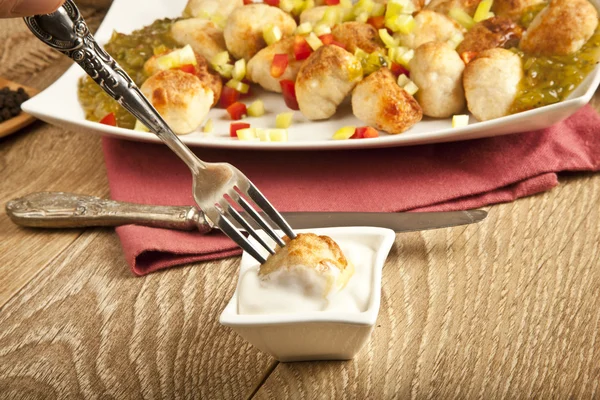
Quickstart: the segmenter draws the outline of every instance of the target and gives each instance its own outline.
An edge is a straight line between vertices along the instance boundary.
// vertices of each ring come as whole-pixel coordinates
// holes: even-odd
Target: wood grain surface
[[[66,131],[38,122],[0,142],[0,399],[13,399],[262,398],[281,399],[478,398],[564,398],[591,399],[600,397],[600,174],[572,174],[561,177],[561,185],[548,193],[489,208],[490,215],[484,223],[472,226],[398,235],[384,271],[383,298],[378,323],[369,341],[354,361],[281,364],[252,348],[217,320],[234,289],[238,259],[200,263],[138,278],[129,273],[117,238],[111,230],[40,231],[17,228],[7,218],[3,205],[10,199],[33,191],[60,190],[106,196],[108,191],[99,138]],[[68,68],[69,61],[45,48],[18,20],[0,21],[0,76],[41,90]],[[104,14],[105,0],[87,0],[81,10],[92,27],[97,26]],[[591,103],[600,110],[600,95]]]

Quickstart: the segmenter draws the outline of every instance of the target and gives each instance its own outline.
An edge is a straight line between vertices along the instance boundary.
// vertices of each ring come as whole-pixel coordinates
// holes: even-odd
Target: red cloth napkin
[[[512,200],[551,189],[558,184],[557,171],[600,171],[600,116],[588,105],[570,118],[547,130],[469,141],[399,148],[343,151],[283,152],[201,149],[196,152],[205,161],[226,161],[236,166],[248,176],[280,211],[420,211],[469,209]],[[104,138],[103,147],[112,197],[117,200],[159,205],[193,205],[191,176],[185,165],[164,145],[142,143]],[[227,238],[217,232],[205,235],[129,225],[117,228],[126,259],[135,274],[142,275],[164,268],[196,261],[221,258],[240,254],[240,250]]]

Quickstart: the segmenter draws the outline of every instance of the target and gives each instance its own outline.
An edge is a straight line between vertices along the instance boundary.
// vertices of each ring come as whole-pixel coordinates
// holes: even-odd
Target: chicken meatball
[[[536,16],[523,36],[521,43],[521,49],[528,53],[540,55],[566,55],[578,51],[592,36],[598,24],[598,14],[594,6],[586,0],[552,0],[550,4]]]
[[[518,91],[518,85],[523,76],[523,71],[520,57],[509,50],[498,48],[483,51],[466,66],[463,79],[464,89],[469,111],[480,121],[484,121],[508,115],[509,111]]]
[[[460,25],[445,15],[432,11],[424,10],[415,15],[415,26],[411,33],[407,34],[398,33],[394,36],[399,39],[402,45],[415,49],[425,43],[432,41],[446,42],[456,35],[462,33],[462,29]]]
[[[181,45],[190,45],[195,52],[210,60],[215,55],[226,50],[226,47],[222,29],[218,28],[212,21],[198,18],[192,18],[178,21],[173,24],[171,30],[171,35],[176,42]]]
[[[413,97],[397,84],[393,74],[386,68],[381,68],[360,82],[353,91],[352,98],[352,108],[355,116],[366,124],[393,134],[404,132],[422,119],[422,110],[418,103]]]
[[[303,61],[295,61],[294,52],[294,37],[289,37],[281,40],[259,51],[247,64],[247,78],[251,81],[258,84],[265,89],[271,91],[281,93],[282,91],[279,81],[283,80],[290,80],[295,81]],[[276,54],[284,54],[288,55],[288,65],[284,73],[279,78],[274,78],[271,74],[271,65]]]
[[[142,86],[141,90],[177,135],[190,133],[199,127],[207,115],[213,102],[214,96],[213,91],[204,86],[198,77],[192,74],[176,70],[165,70],[157,73],[146,80]]]
[[[347,22],[333,26],[332,33],[335,40],[343,44],[348,51],[354,53],[358,47],[368,53],[370,53],[384,49],[384,46],[380,38],[377,30],[372,25],[359,22]]]
[[[300,23],[304,23],[308,22],[314,25],[318,22],[321,21],[326,11],[329,7],[327,6],[319,6],[313,8],[307,9],[301,13],[300,18]]]
[[[510,18],[515,19],[519,18],[525,9],[543,3],[547,3],[547,0],[495,0],[493,4],[492,11],[498,16],[505,16]]]
[[[360,62],[350,53],[336,45],[326,45],[313,52],[301,67],[295,85],[296,95],[300,110],[305,117],[311,120],[317,120],[326,119],[334,115],[338,106],[356,85],[357,81],[362,78]]]
[[[283,36],[289,36],[293,34],[296,28],[296,22],[290,15],[278,8],[263,4],[253,4],[235,9],[228,18],[224,31],[225,42],[229,51],[234,57],[239,59],[243,58],[247,61],[251,59],[258,51],[266,46],[263,36],[263,29],[269,25],[278,26],[281,30]]]
[[[184,18],[199,17],[206,18],[217,14],[225,18],[227,18],[235,8],[244,6],[243,0],[189,0],[183,14]]]
[[[464,39],[457,48],[457,52],[461,54],[465,52],[471,52],[478,53],[485,50],[498,47],[508,48],[517,46],[523,34],[523,29],[517,24],[507,17],[494,17],[480,22],[476,24],[465,34]]]
[[[207,61],[203,56],[197,53],[194,53],[196,61],[194,75],[196,75],[204,86],[212,91],[214,95],[213,106],[217,103],[220,97],[222,89],[222,81],[219,74],[211,70]],[[144,71],[149,77],[168,68],[163,67],[157,60],[160,56],[152,56],[144,65]]]
[[[465,108],[465,98],[462,83],[462,77],[465,66],[458,53],[447,44],[439,42],[429,42],[418,47],[413,58],[410,63],[411,78],[419,89],[415,96],[421,107],[424,115],[437,118],[446,118],[459,113]]]
[[[425,7],[425,9],[433,11],[444,14],[448,14],[452,8],[458,8],[462,9],[468,13],[469,15],[473,15],[477,8],[481,0],[431,0]]]

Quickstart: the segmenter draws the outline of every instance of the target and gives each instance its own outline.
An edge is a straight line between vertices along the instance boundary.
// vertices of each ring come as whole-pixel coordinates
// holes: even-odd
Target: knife
[[[27,227],[46,228],[75,228],[99,226],[117,226],[131,224],[162,228],[182,230],[198,230],[204,234],[215,228],[197,208],[189,206],[165,206],[147,205],[114,201],[91,196],[60,192],[39,192],[9,201],[6,206],[7,214],[15,224]],[[294,229],[349,226],[372,226],[389,228],[397,232],[406,232],[442,228],[476,223],[486,218],[488,212],[481,210],[468,211],[403,213],[367,212],[287,212],[281,213]]]

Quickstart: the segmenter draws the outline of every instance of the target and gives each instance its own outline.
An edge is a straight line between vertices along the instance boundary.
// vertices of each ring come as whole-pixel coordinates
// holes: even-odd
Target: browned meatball
[[[331,30],[335,40],[343,44],[349,52],[354,53],[358,47],[359,48],[368,53],[370,53],[385,49],[377,31],[372,25],[359,22],[348,22],[337,25]]]
[[[464,39],[457,49],[458,54],[466,52],[473,52],[478,53],[485,50],[498,47],[509,48],[517,46],[522,36],[523,30],[519,25],[507,17],[494,17],[480,22],[475,25],[465,34]]]

